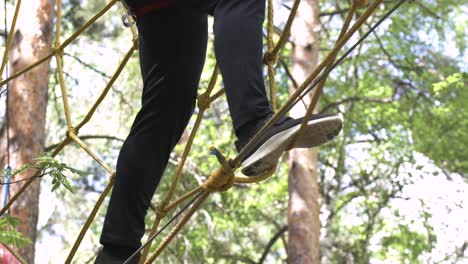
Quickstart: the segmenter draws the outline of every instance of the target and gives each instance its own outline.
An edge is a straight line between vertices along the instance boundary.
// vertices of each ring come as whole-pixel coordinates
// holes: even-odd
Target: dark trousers
[[[137,18],[137,23],[139,34],[140,61],[143,80],[142,107],[137,115],[129,135],[123,145],[117,162],[116,179],[105,220],[100,242],[107,247],[114,247],[136,249],[140,246],[145,227],[144,220],[148,207],[168,161],[169,155],[182,134],[194,109],[198,86],[205,59],[207,44],[207,16],[211,13],[214,17],[215,52],[223,77],[227,98],[235,132],[239,136],[248,125],[271,113],[265,90],[262,72],[262,27],[265,5],[264,0],[179,0],[176,6],[157,10]],[[129,4],[138,4],[138,0],[132,0]]]

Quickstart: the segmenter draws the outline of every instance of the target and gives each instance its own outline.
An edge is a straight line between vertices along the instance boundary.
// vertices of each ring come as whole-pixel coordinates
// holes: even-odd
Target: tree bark
[[[289,228],[288,237],[288,262],[301,264],[308,263],[320,263],[320,246],[319,242],[320,234],[320,223],[319,216],[320,212],[318,182],[317,181],[317,149],[295,149],[289,152],[289,195],[288,224]],[[299,82],[303,81],[312,70],[316,67],[318,62],[319,40],[319,4],[318,0],[303,0],[300,6],[291,31],[291,36],[295,44],[292,53],[292,76]],[[306,110],[303,104],[299,102],[291,111],[291,116],[296,117],[301,117],[305,115]],[[311,96],[306,96],[303,100],[307,103],[311,101]]]
[[[45,121],[47,101],[49,60],[41,65],[10,82],[9,91],[9,121],[10,149],[10,163],[13,168],[18,168],[26,163],[33,163],[35,158],[39,156],[44,150],[45,130]],[[43,57],[51,51],[54,11],[54,0],[23,0],[10,54],[12,74],[17,71],[22,69]],[[38,217],[38,207],[40,187],[40,180],[35,180],[28,189],[13,205],[10,210],[10,214],[20,219],[21,223],[18,230],[34,242],[29,246],[18,250],[19,254],[29,263],[34,263],[34,243],[36,239],[36,228]],[[6,129],[4,129],[0,139],[2,150],[0,156],[1,163],[6,164]],[[14,180],[20,180],[32,176],[32,171],[16,176]],[[16,193],[22,184],[11,185],[10,195]]]

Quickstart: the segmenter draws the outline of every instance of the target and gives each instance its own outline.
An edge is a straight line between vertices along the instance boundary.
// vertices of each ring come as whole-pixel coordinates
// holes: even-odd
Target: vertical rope
[[[3,204],[3,208],[7,204],[9,195],[9,185],[11,173],[12,167],[11,169],[10,156],[10,146],[9,111],[9,95],[8,88],[9,90],[9,85],[7,82],[6,87],[6,108],[5,119],[6,139],[7,147],[6,151],[7,157],[7,164],[4,175],[5,179],[4,193]],[[5,42],[7,43],[6,47],[5,54],[9,53],[10,45],[8,43],[10,36],[12,32],[8,32],[7,9],[7,4],[4,0],[4,22]],[[5,69],[5,75],[7,79],[9,75],[8,55],[3,57],[6,60],[4,65]]]
[[[270,98],[273,111],[276,111],[277,108],[275,75],[275,71],[274,66],[276,62],[276,54],[273,54],[274,47],[275,47],[273,39],[274,31],[274,11],[273,0],[268,0],[268,11],[267,34],[267,42],[268,50],[266,56],[266,61],[268,69],[269,82]]]
[[[57,9],[56,28],[54,46],[55,56],[56,60],[59,79],[60,86],[62,95],[62,99],[64,108],[64,112],[67,124],[69,130],[74,128],[73,127],[71,116],[70,105],[69,107],[67,88],[63,72],[63,48],[60,43],[61,26],[62,18],[62,0],[57,0]]]
[[[0,68],[0,76],[3,75],[3,71],[7,64],[10,49],[12,44],[13,36],[11,33],[15,31],[16,23],[20,8],[21,4],[21,0],[18,0],[13,18],[11,27],[7,38],[5,50]],[[5,8],[6,6],[6,0],[5,2]],[[6,18],[6,13],[5,15],[5,20]],[[4,32],[7,33],[7,31]]]

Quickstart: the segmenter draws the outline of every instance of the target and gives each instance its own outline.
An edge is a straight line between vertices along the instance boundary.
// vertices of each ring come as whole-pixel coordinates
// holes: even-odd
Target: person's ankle
[[[238,129],[236,131],[236,135],[238,139],[248,139],[252,137],[271,117],[274,113],[269,113],[265,115],[256,119],[250,121],[243,125]]]

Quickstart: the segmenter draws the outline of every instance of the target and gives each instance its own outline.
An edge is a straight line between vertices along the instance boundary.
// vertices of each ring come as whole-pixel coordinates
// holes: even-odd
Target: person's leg
[[[214,41],[215,53],[222,75],[228,103],[235,133],[239,137],[245,137],[259,121],[272,114],[265,88],[262,67],[262,42],[263,38],[262,27],[265,11],[265,0],[171,0],[179,6],[201,11],[214,16]]]
[[[264,82],[262,64],[262,42],[263,38],[262,27],[265,11],[265,0],[219,0],[214,10],[214,30],[215,38],[214,43],[216,56],[224,81],[227,99],[234,127],[237,137],[241,138],[246,137],[259,121],[272,114],[269,102],[267,98]]]
[[[142,107],[135,120],[128,137],[123,145],[118,158],[115,183],[108,208],[100,241],[104,246],[104,250],[116,255],[120,253],[117,257],[126,258],[141,245],[140,241],[143,235],[145,226],[144,219],[152,197],[168,161],[170,153],[182,134],[193,111],[195,103],[198,85],[205,58],[207,37],[207,16],[176,8],[167,8],[150,13],[138,18],[137,23],[140,36],[140,62],[144,85],[142,97]]]
[[[265,12],[265,0],[219,0],[213,11],[214,19],[215,49],[216,55],[223,77],[228,103],[237,137],[236,148],[239,152],[272,115],[272,111],[265,90],[262,67],[262,45],[263,33],[262,28]],[[246,175],[253,176],[258,175],[273,168],[284,151],[293,147],[309,148],[323,144],[337,135],[341,128],[341,119],[336,116],[315,115],[308,122],[303,136],[291,145],[299,130],[302,119],[282,118],[271,127],[249,153],[242,163],[242,172]]]

